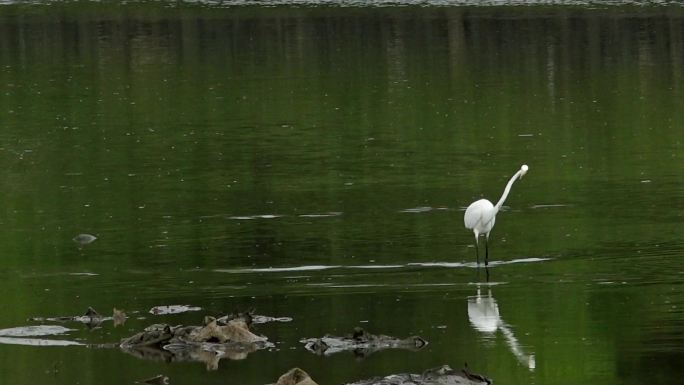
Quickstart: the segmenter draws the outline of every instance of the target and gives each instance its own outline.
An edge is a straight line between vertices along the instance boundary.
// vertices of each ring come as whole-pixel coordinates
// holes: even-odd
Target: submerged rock
[[[447,365],[428,370],[421,374],[395,374],[383,377],[378,377],[366,380],[354,382],[346,385],[491,385],[492,381],[486,377],[476,374],[471,373],[465,368],[461,370],[454,370]]]
[[[276,385],[318,385],[310,377],[308,373],[299,368],[293,368],[281,376],[277,381]]]
[[[197,361],[204,362],[209,370],[217,370],[219,360],[223,358],[237,360],[246,358],[248,354],[257,350],[275,346],[264,337],[257,335],[250,331],[245,321],[241,319],[230,320],[226,325],[219,325],[214,317],[205,317],[204,326],[172,326],[165,324],[155,324],[148,327],[141,332],[122,340],[120,346],[126,352],[140,358],[169,362],[174,361]]]
[[[327,335],[321,338],[314,338],[304,339],[299,342],[305,343],[305,348],[311,352],[320,355],[328,355],[344,351],[351,351],[357,356],[364,357],[377,351],[393,348],[412,350],[419,350],[427,345],[427,341],[417,335],[402,339],[384,335],[376,335],[366,332],[363,328],[356,327],[353,334],[342,337],[331,336]]]
[[[229,342],[248,343],[263,342],[267,340],[265,337],[256,335],[250,331],[247,323],[241,319],[230,320],[226,325],[218,325],[216,320],[208,316],[205,320],[205,326],[201,328],[193,330],[187,337],[187,341],[198,342],[215,342],[222,343]]]
[[[172,327],[166,324],[153,324],[144,329],[144,331],[122,340],[120,346],[123,348],[131,348],[153,346],[163,347],[166,344],[179,332],[180,326]]]
[[[454,370],[447,365],[427,370],[421,374],[395,374],[383,377],[376,377],[351,383],[345,385],[492,385],[492,380],[484,376],[469,372],[467,365],[461,370]],[[317,385],[306,372],[298,368],[293,368],[281,376],[275,385]]]

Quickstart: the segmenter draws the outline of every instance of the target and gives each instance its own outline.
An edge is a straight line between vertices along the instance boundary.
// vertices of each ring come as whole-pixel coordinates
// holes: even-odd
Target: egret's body
[[[494,226],[497,214],[507,197],[514,182],[518,179],[522,178],[526,173],[528,169],[528,165],[523,165],[519,171],[511,177],[500,199],[495,206],[488,199],[481,199],[474,202],[467,207],[464,216],[464,223],[466,228],[472,230],[474,234],[476,242],[476,250],[478,265],[479,263],[479,256],[478,241],[480,235],[485,235],[486,254],[485,259],[485,265],[488,265],[488,240],[490,232]]]

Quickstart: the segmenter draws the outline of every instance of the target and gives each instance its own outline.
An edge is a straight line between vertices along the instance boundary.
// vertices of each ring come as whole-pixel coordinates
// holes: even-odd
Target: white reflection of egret
[[[492,296],[490,288],[486,296],[482,295],[480,287],[478,285],[477,296],[468,297],[468,314],[469,320],[472,325],[477,331],[488,334],[493,335],[497,330],[501,331],[508,346],[519,362],[527,367],[531,370],[535,370],[536,364],[534,355],[528,355],[524,353],[517,339],[514,335],[509,325],[501,319],[497,302]]]

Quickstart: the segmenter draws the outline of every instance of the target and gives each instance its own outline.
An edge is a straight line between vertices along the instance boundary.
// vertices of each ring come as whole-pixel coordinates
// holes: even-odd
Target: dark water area
[[[0,4],[0,183],[4,192],[0,210],[0,257],[1,329],[40,324],[28,318],[80,315],[90,306],[109,316],[111,308],[125,309],[130,319],[121,327],[108,322],[92,330],[75,323],[63,325],[72,331],[38,338],[88,345],[114,343],[153,323],[200,324],[205,316],[255,308],[258,314],[290,317],[294,320],[256,326],[275,346],[238,360],[222,359],[216,371],[199,362],[162,362],[137,358],[118,349],[81,346],[41,346],[0,337],[0,372],[5,384],[124,384],[163,373],[175,384],[267,384],[295,365],[308,371],[319,384],[337,384],[402,372],[418,373],[446,363],[458,369],[463,363],[501,384],[673,384],[684,374],[683,233],[679,224],[684,217],[684,108],[684,9],[676,5],[464,6],[327,6],[305,3],[290,7],[226,4],[49,2]],[[419,351],[388,350],[359,359],[349,352],[321,358],[305,350],[300,339],[351,332],[356,325],[378,334],[423,336],[430,344]],[[525,163],[530,172],[514,185],[490,237],[489,283],[484,268],[477,268],[472,234],[462,226],[465,207],[483,197],[496,202],[509,178]],[[155,305],[189,304],[202,310],[155,316],[147,311]],[[84,245],[71,240],[79,234],[92,234],[98,239]]]

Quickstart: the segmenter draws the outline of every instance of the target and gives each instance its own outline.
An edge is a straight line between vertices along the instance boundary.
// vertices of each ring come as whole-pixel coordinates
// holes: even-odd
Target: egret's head
[[[520,170],[520,174],[519,179],[523,179],[521,178],[526,174],[528,170],[528,166],[523,164]]]

